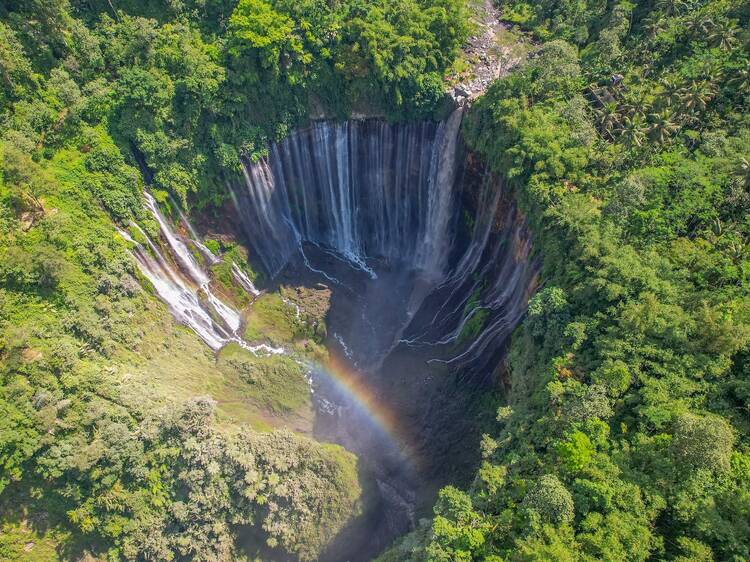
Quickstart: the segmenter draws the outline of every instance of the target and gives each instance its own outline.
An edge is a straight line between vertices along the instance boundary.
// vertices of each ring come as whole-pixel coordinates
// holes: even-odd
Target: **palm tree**
[[[698,37],[704,37],[710,34],[715,26],[714,22],[709,18],[699,15],[691,18],[686,22],[686,28],[690,33],[692,35]]]
[[[610,140],[614,140],[613,131],[621,126],[622,121],[617,102],[605,102],[601,108],[594,110],[597,124],[600,130],[607,134]]]
[[[621,133],[621,137],[630,145],[634,145],[641,147],[647,135],[648,130],[643,115],[639,113],[635,113],[634,115],[626,117],[623,122],[623,127]]]
[[[746,67],[738,71],[734,77],[729,80],[728,84],[734,86],[740,93],[745,94],[750,94],[750,63],[748,63]]]
[[[666,30],[666,19],[660,16],[662,15],[657,13],[652,12],[648,17],[644,23],[644,27],[652,38],[658,35],[662,32]]]
[[[663,92],[661,99],[666,107],[671,107],[679,98],[680,89],[674,81],[667,79],[662,79],[660,82]]]
[[[723,68],[716,61],[712,61],[704,65],[703,73],[704,79],[714,90],[718,90],[718,85],[723,84]]]
[[[639,99],[632,98],[628,98],[621,106],[621,113],[627,117],[631,119],[637,117],[641,119],[641,120],[645,118],[646,113],[644,107],[643,100]]]
[[[709,44],[722,50],[727,51],[731,49],[738,44],[738,40],[736,36],[737,31],[735,27],[730,26],[726,24],[721,23],[712,27],[708,35]]]
[[[660,112],[649,114],[649,122],[650,120],[649,132],[650,136],[657,142],[662,144],[668,141],[674,133],[678,131],[679,127],[673,120],[673,115],[671,111],[667,109]]]
[[[716,94],[715,87],[708,81],[700,81],[692,80],[688,86],[680,89],[679,93],[679,97],[682,107],[689,112],[697,111],[700,112],[705,111],[708,103]]]
[[[750,159],[742,157],[738,168],[738,178],[741,184],[746,190],[750,189]]]
[[[676,16],[683,12],[687,8],[687,4],[682,0],[658,0],[656,4],[656,8],[664,14],[665,16],[670,17]]]

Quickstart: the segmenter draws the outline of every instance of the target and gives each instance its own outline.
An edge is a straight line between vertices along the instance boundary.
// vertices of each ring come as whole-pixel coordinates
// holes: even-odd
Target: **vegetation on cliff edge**
[[[514,336],[507,362],[512,388],[507,405],[498,412],[496,429],[483,440],[483,461],[471,490],[444,489],[435,507],[435,517],[381,558],[385,561],[529,560],[570,561],[608,560],[738,561],[750,558],[750,376],[748,357],[750,332],[750,3],[721,0],[587,1],[538,2],[512,0],[502,3],[504,16],[535,37],[540,45],[524,64],[492,87],[470,112],[465,129],[467,142],[513,189],[534,230],[536,250],[543,256],[543,288],[530,302],[528,316]]]

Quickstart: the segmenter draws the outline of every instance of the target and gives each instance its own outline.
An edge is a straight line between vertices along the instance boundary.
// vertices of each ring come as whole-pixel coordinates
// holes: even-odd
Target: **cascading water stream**
[[[138,243],[126,232],[120,231],[121,236],[134,245],[133,254],[142,273],[151,282],[160,298],[166,303],[177,321],[190,327],[212,350],[219,350],[232,341],[254,353],[281,354],[284,350],[265,345],[251,346],[242,339],[240,332],[242,322],[240,313],[222,300],[211,288],[210,275],[192,254],[186,243],[172,228],[160,211],[157,203],[150,193],[144,191],[145,207],[159,224],[161,236],[166,242],[172,261],[166,258],[158,245],[134,222],[133,226],[145,240],[148,248]],[[256,298],[260,293],[244,271],[232,263],[232,275],[240,286]],[[206,247],[196,239],[195,232],[185,216],[180,216],[188,231],[195,237],[189,241],[204,254],[210,263],[218,263],[219,259]]]
[[[247,274],[236,263],[232,263],[232,276],[236,283],[238,283],[243,289],[254,297],[258,297],[261,293],[254,284]]]
[[[183,241],[179,239],[160,212],[156,201],[150,193],[144,192],[145,203],[148,210],[158,223],[160,227],[161,234],[167,242],[172,253],[177,260],[181,268],[188,273],[193,282],[202,287],[208,285],[210,278],[200,267]]]
[[[459,107],[450,117],[447,122],[440,126],[436,140],[436,145],[433,151],[429,177],[427,217],[420,224],[423,230],[420,234],[416,254],[416,266],[425,272],[431,280],[438,280],[442,275],[449,252],[450,234],[449,222],[453,214],[453,207],[459,132],[464,110]]]
[[[372,258],[404,262],[429,277],[440,278],[450,248],[451,223],[456,193],[454,189],[462,109],[457,109],[446,122],[409,124],[396,126],[377,121],[334,123],[320,122],[293,134],[270,149],[270,157],[255,163],[246,161],[243,169],[245,185],[234,187],[234,199],[254,249],[271,277],[279,272],[303,242],[312,243],[334,251],[372,275],[368,262]]]

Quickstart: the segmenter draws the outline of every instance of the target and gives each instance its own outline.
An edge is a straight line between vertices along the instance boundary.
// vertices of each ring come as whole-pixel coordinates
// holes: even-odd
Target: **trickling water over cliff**
[[[445,123],[424,122],[393,126],[380,121],[317,122],[307,129],[295,132],[279,144],[272,146],[270,159],[255,163],[245,162],[245,186],[233,190],[250,240],[268,273],[275,276],[305,241],[336,251],[356,264],[363,265],[370,257],[409,262],[413,268],[431,276],[440,275],[449,251],[452,211],[455,200],[454,184],[462,109],[457,109]]]
[[[134,245],[133,254],[143,275],[151,282],[157,294],[167,305],[177,321],[189,327],[213,350],[218,350],[232,341],[255,353],[259,352],[279,354],[283,351],[266,345],[250,346],[240,338],[241,314],[212,291],[210,275],[186,246],[188,242],[198,249],[208,264],[218,263],[219,259],[204,245],[199,241],[191,225],[183,215],[182,222],[192,237],[188,239],[178,235],[160,211],[157,203],[149,193],[145,191],[146,208],[159,225],[160,237],[165,244],[156,244],[135,222],[133,226],[145,241],[145,245],[136,243],[130,235],[123,231],[119,233]],[[250,279],[237,265],[233,263],[232,272],[235,283],[253,296],[260,294]]]

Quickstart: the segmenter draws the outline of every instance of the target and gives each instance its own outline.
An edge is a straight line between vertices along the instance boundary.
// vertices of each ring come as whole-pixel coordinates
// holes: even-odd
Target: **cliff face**
[[[310,246],[335,255],[375,284],[385,274],[401,273],[409,277],[408,283],[394,282],[393,291],[404,285],[403,317],[391,327],[379,346],[358,325],[350,327],[350,340],[362,339],[360,354],[367,353],[369,365],[378,366],[385,354],[397,344],[424,346],[471,345],[456,356],[444,359],[449,365],[475,363],[487,348],[504,339],[523,313],[526,291],[534,272],[529,260],[531,237],[501,181],[487,173],[461,146],[460,130],[463,110],[458,108],[446,121],[392,125],[376,120],[342,123],[318,122],[271,147],[269,159],[244,164],[244,181],[231,187],[240,223],[255,257],[272,279],[298,255],[309,270],[328,271],[309,263]],[[331,273],[322,279],[335,285],[346,285]]]
[[[326,287],[330,307],[325,315],[327,360],[299,354],[300,342],[279,340],[277,320],[265,323],[276,335],[264,334],[262,329],[242,330],[232,313],[211,291],[208,275],[195,270],[195,262],[165,224],[161,231],[172,259],[155,261],[172,263],[181,271],[166,278],[192,278],[195,291],[166,291],[174,314],[194,329],[203,330],[209,344],[230,340],[257,354],[286,354],[305,364],[316,412],[312,432],[318,440],[338,442],[359,456],[364,478],[370,482],[369,508],[330,549],[329,560],[367,560],[389,544],[392,539],[413,527],[438,487],[470,473],[476,459],[477,416],[473,402],[484,393],[498,392],[499,371],[509,335],[524,315],[529,296],[536,289],[538,265],[531,257],[531,235],[504,183],[463,148],[461,137],[462,109],[456,109],[446,121],[396,124],[375,120],[315,123],[271,147],[268,159],[244,163],[243,180],[231,186],[235,210],[226,217],[244,236],[253,266],[265,273],[266,282],[258,287],[272,294],[281,286],[281,301],[287,300],[289,286],[303,291]],[[262,297],[244,313],[255,325],[265,305]],[[255,297],[259,291],[236,272],[234,281]],[[161,275],[143,255],[139,262],[152,277]],[[308,317],[304,303],[290,303],[299,319]],[[200,240],[193,240],[191,247],[201,250]],[[187,302],[194,307],[179,317]]]

